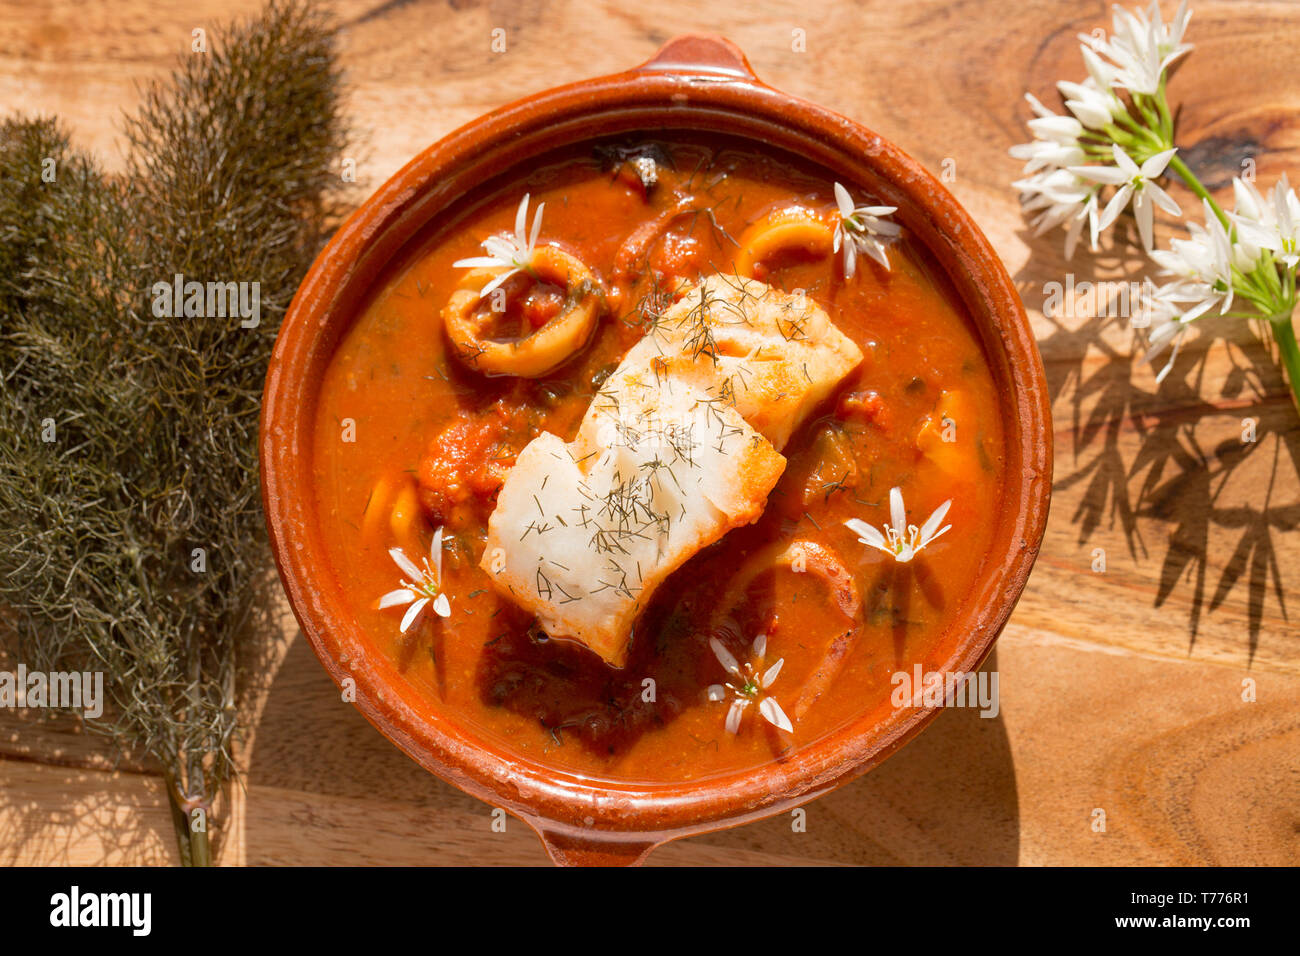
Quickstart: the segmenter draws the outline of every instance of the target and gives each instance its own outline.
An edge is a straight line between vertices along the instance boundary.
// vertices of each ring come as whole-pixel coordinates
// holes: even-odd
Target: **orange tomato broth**
[[[315,491],[327,554],[376,653],[393,661],[430,710],[526,759],[594,778],[649,783],[697,779],[758,766],[813,742],[864,712],[890,717],[893,673],[941,669],[961,637],[946,626],[973,588],[989,548],[1004,475],[1004,444],[997,394],[978,339],[941,270],[906,234],[889,248],[890,272],[861,255],[854,279],[843,280],[840,256],[792,253],[760,266],[756,276],[784,290],[803,288],[864,351],[864,362],[800,428],[783,451],[789,463],[759,522],[733,531],[689,560],[661,587],[637,624],[627,667],[616,671],[584,647],[548,637],[493,586],[481,560],[492,492],[524,441],[544,428],[569,441],[596,388],[592,378],[615,363],[643,332],[636,306],[653,288],[653,278],[731,271],[737,248],[732,239],[768,212],[793,202],[833,214],[832,178],[816,167],[745,141],[685,133],[648,138],[672,160],[648,194],[623,162],[591,144],[567,150],[498,179],[391,268],[338,347],[323,381],[314,437]],[[511,231],[522,194],[546,204],[539,244],[555,241],[608,281],[618,248],[637,227],[670,205],[674,187],[706,196],[713,215],[684,216],[650,252],[647,276],[604,317],[586,350],[554,372],[538,380],[482,376],[454,357],[441,327],[440,311],[464,271],[451,263],[480,254],[483,238]],[[729,702],[708,700],[706,688],[729,679],[709,647],[708,617],[746,557],[772,542],[803,538],[826,544],[853,574],[864,606],[847,654],[827,692],[783,735],[748,708],[735,735],[723,729]],[[786,568],[761,574],[728,618],[727,645],[741,658],[760,629],[769,635],[766,663],[786,662],[770,690],[788,714],[835,636],[846,630],[820,577]],[[449,619],[428,615],[405,637],[398,632],[404,608],[376,609],[376,600],[403,577],[386,552],[396,544],[418,560],[427,555],[434,524],[426,506],[442,472],[459,467],[470,473],[470,504],[436,515],[446,528],[443,588],[452,605]],[[907,565],[861,543],[842,522],[857,517],[879,527],[889,522],[889,489],[900,486],[911,523],[919,526],[947,498],[951,529]],[[513,313],[529,313],[540,301],[520,278]],[[847,183],[858,205],[874,201]]]

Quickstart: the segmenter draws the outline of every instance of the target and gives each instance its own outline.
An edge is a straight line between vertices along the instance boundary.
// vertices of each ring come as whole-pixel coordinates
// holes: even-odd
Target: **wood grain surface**
[[[549,86],[630,67],[678,32],[722,32],[741,46],[764,81],[842,112],[892,139],[933,170],[954,172],[950,188],[986,231],[1019,285],[1046,363],[1055,420],[1056,467],[1053,509],[1039,563],[989,666],[1000,671],[1001,710],[995,720],[953,709],[873,773],[807,806],[806,832],[795,832],[788,816],[670,844],[652,853],[650,864],[1298,864],[1300,847],[1300,427],[1266,335],[1244,324],[1207,325],[1160,388],[1134,358],[1137,343],[1125,320],[1084,308],[1045,318],[1046,284],[1067,278],[1127,281],[1147,274],[1130,229],[1100,253],[1063,260],[1060,234],[1032,240],[1008,184],[1020,171],[1006,148],[1025,139],[1026,88],[1047,100],[1056,79],[1083,77],[1075,35],[1108,24],[1108,3],[1073,0],[855,1],[475,2],[471,0],[348,0],[334,4],[344,28],[351,115],[361,135],[359,196],[365,195],[427,144],[496,105]],[[287,615],[266,691],[242,749],[245,772],[219,836],[219,860],[237,864],[543,864],[541,844],[519,820],[494,833],[489,807],[420,770],[341,699]],[[191,30],[258,7],[255,0],[89,2],[0,0],[0,107],[63,116],[77,140],[120,167],[119,115],[136,103],[137,86],[189,49]],[[0,863],[168,863],[177,857],[159,777],[69,723],[0,711]],[[1300,175],[1299,3],[1196,2],[1189,38],[1198,48],[1173,77],[1170,100],[1182,104],[1178,137],[1190,166],[1222,197],[1248,158],[1266,188],[1285,170]],[[492,29],[505,29],[506,52],[490,51]],[[1195,198],[1175,184],[1171,192],[1191,212]],[[806,32],[806,52],[792,49],[796,29]],[[1241,440],[1252,418],[1256,441]]]

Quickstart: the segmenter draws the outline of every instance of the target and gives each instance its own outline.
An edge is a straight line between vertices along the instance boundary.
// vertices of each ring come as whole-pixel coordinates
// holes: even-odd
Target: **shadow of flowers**
[[[1254,661],[1270,600],[1287,620],[1286,595],[1279,559],[1279,536],[1300,524],[1300,421],[1275,356],[1269,332],[1262,322],[1212,317],[1196,323],[1165,380],[1157,386],[1153,369],[1141,364],[1146,337],[1130,325],[1129,291],[1153,272],[1133,233],[1117,228],[1112,246],[1092,255],[1083,247],[1069,264],[1061,257],[1059,233],[1036,238],[1021,233],[1032,255],[1015,280],[1027,308],[1042,315],[1039,337],[1055,419],[1068,430],[1057,438],[1056,490],[1077,489],[1071,520],[1081,546],[1089,544],[1103,524],[1121,531],[1131,558],[1145,562],[1155,550],[1162,566],[1153,603],[1160,608],[1177,595],[1187,602],[1189,653],[1209,614],[1244,591],[1248,658]],[[1064,281],[1068,272],[1103,289],[1080,307],[1055,308],[1047,284]],[[1225,563],[1219,561],[1225,535],[1235,543]],[[1169,527],[1163,541],[1152,538],[1153,527]]]

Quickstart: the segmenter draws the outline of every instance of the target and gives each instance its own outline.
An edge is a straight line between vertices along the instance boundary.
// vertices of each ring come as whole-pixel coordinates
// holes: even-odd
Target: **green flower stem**
[[[1217,203],[1209,192],[1176,153],[1171,159],[1169,165],[1194,193],[1200,198],[1208,202],[1217,217],[1226,230],[1231,230],[1231,225],[1227,215]]]
[[[1133,101],[1146,123],[1148,128],[1154,132],[1160,129],[1160,122],[1158,116],[1149,109],[1147,105],[1148,97],[1134,94]]]
[[[1134,119],[1130,113],[1126,111],[1120,114],[1106,131],[1117,142],[1131,150],[1135,150],[1138,145],[1158,146],[1152,151],[1157,153],[1168,146],[1158,145],[1163,143],[1162,139],[1148,127]],[[1120,126],[1127,127],[1128,132],[1119,129]]]
[[[1261,256],[1260,262],[1254,273],[1257,279],[1257,283],[1262,289],[1266,295],[1276,302],[1282,302],[1285,298],[1279,273],[1270,253],[1265,249]]]
[[[1281,359],[1297,410],[1300,413],[1300,349],[1298,345],[1291,311],[1286,311],[1271,316],[1269,322],[1275,340],[1279,348]]]
[[[1162,137],[1168,144],[1167,148],[1172,147],[1173,123],[1172,113],[1169,108],[1165,92],[1166,76],[1162,71],[1158,89],[1153,101],[1157,110],[1159,121],[1159,127]]]
[[[1273,307],[1280,297],[1280,288],[1276,289],[1268,283],[1267,272],[1272,267],[1262,261],[1258,267],[1248,273],[1244,273],[1234,265],[1232,269],[1234,291],[1248,297],[1260,307],[1263,314],[1269,315],[1276,311]],[[1276,268],[1271,270],[1276,274]]]

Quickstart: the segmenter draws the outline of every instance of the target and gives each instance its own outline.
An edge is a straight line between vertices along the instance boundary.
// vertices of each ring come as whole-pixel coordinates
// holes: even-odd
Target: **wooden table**
[[[806,832],[793,832],[789,816],[665,846],[650,863],[1293,864],[1300,862],[1300,632],[1300,424],[1265,340],[1240,323],[1199,339],[1161,389],[1135,360],[1126,321],[1090,312],[1044,318],[1045,283],[1076,277],[1127,281],[1144,273],[1131,244],[1063,260],[1060,234],[1031,240],[1008,184],[1020,171],[1006,148],[1025,139],[1023,90],[1049,98],[1055,79],[1083,77],[1074,35],[1106,24],[1107,3],[1054,0],[1007,4],[995,0],[830,2],[705,3],[483,3],[472,0],[342,1],[353,116],[365,139],[359,185],[369,191],[429,142],[496,105],[547,86],[629,67],[680,31],[722,32],[740,44],[765,81],[843,112],[900,144],[931,169],[954,172],[950,188],[986,231],[1017,281],[1040,341],[1052,392],[1057,457],[1053,512],[1037,567],[989,666],[1000,670],[1002,707],[996,720],[953,709],[880,769],[807,807]],[[539,842],[518,820],[493,833],[489,808],[423,772],[345,704],[288,617],[278,663],[244,749],[246,772],[218,853],[224,863],[543,863]],[[96,2],[0,0],[0,105],[62,115],[79,141],[120,166],[117,116],[136,101],[135,85],[188,49],[191,32],[256,0]],[[0,863],[134,863],[174,861],[173,837],[158,777],[69,726],[0,713]],[[1300,167],[1300,80],[1293,59],[1300,32],[1298,3],[1201,1],[1189,34],[1197,49],[1173,80],[1187,162],[1222,196],[1244,159],[1254,159],[1261,187]],[[506,30],[507,52],[490,52],[491,30]],[[1241,441],[1246,418],[1255,419],[1256,442]],[[795,29],[805,31],[806,53],[792,49]],[[1105,549],[1105,572],[1093,571],[1097,549]],[[1189,212],[1195,199],[1172,189]]]

